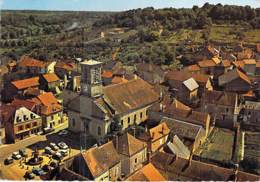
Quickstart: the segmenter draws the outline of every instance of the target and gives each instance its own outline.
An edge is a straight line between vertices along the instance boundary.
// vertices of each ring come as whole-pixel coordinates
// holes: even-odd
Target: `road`
[[[3,162],[5,158],[9,156],[11,153],[17,151],[22,148],[25,148],[31,145],[41,141],[46,141],[47,139],[45,135],[34,135],[30,137],[23,140],[17,142],[13,144],[7,144],[0,146],[0,162]]]

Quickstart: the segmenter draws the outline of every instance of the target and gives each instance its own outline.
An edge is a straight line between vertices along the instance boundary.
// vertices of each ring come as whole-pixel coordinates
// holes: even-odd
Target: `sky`
[[[86,11],[120,11],[138,8],[150,7],[152,6],[155,8],[162,8],[166,7],[183,8],[181,7],[189,8],[195,5],[201,6],[208,1],[211,4],[215,4],[219,3],[223,4],[245,5],[249,5],[252,7],[260,7],[260,0],[200,0],[0,0],[0,5],[2,9],[37,10],[63,10]]]

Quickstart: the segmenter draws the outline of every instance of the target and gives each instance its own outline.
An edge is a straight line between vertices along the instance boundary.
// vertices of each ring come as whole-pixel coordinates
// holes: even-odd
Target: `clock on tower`
[[[90,97],[96,97],[102,95],[102,88],[101,71],[102,63],[94,60],[89,60],[81,63],[81,73],[82,71],[81,80],[81,94],[86,95]]]

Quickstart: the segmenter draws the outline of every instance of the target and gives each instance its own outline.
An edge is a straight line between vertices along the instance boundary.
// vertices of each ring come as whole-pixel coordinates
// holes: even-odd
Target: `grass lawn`
[[[212,132],[205,143],[195,152],[195,154],[202,157],[203,158],[211,159],[219,161],[227,161],[231,160],[232,156],[232,149],[234,138],[234,132],[230,130],[219,128],[214,128]]]

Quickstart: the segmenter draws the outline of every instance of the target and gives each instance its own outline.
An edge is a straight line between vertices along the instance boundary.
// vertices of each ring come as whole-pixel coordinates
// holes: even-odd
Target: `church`
[[[81,63],[81,92],[79,96],[70,101],[68,108],[69,124],[69,129],[74,132],[85,133],[94,137],[98,140],[102,140],[106,136],[116,130],[124,130],[130,126],[135,124],[139,124],[147,119],[148,115],[147,110],[152,104],[159,100],[159,95],[155,92],[150,84],[138,77],[128,81],[116,84],[112,84],[107,86],[103,86],[101,77],[102,69],[102,63],[94,60],[88,60]]]

